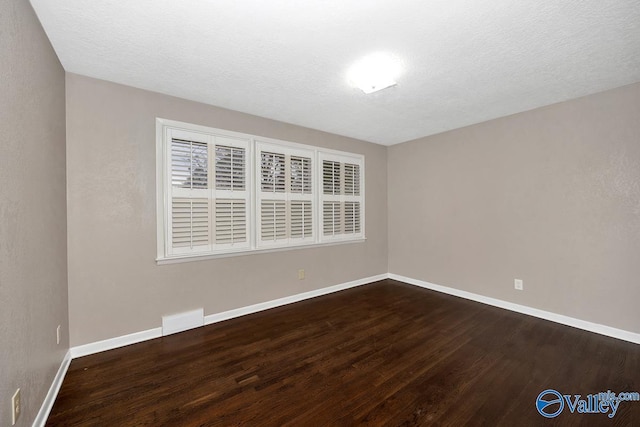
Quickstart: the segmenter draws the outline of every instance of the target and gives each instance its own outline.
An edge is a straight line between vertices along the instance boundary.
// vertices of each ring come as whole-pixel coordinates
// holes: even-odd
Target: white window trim
[[[166,119],[156,118],[156,206],[157,228],[157,254],[156,261],[158,265],[282,251],[288,250],[362,242],[366,240],[365,233],[365,160],[363,155],[322,148],[314,146],[219,129]],[[170,173],[170,140],[168,136],[170,131],[177,132],[201,133],[205,139],[211,142],[213,135],[235,139],[249,140],[245,158],[249,164],[245,190],[249,191],[247,215],[247,245],[239,248],[229,247],[205,252],[182,254],[170,252],[168,238],[171,178]],[[259,185],[260,173],[257,159],[259,146],[279,148],[283,152],[295,155],[306,153],[312,160],[312,194],[313,238],[306,238],[294,243],[291,238],[284,244],[265,245],[260,243],[259,235],[260,197]],[[361,229],[360,233],[334,236],[323,236],[322,221],[322,160],[327,158],[336,159],[341,162],[360,164],[360,225]],[[345,195],[342,200],[350,198]]]

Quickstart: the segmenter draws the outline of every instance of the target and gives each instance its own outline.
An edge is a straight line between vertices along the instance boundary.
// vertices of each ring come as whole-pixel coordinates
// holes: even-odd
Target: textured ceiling
[[[313,0],[241,0],[227,1],[205,0],[30,0],[67,71],[382,144],[389,145],[640,81],[640,2],[636,0]],[[403,60],[404,70],[396,86],[368,96],[348,85],[346,74],[353,61],[378,50],[391,53]]]

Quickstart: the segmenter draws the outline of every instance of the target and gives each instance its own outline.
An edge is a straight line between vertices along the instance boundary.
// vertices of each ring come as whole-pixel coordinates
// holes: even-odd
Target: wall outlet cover
[[[21,397],[20,388],[18,388],[12,397],[12,425],[16,425],[15,424],[19,418],[21,411]]]

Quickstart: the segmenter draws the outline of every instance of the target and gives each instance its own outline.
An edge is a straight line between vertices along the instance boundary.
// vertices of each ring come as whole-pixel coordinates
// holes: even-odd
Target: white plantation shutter
[[[364,174],[364,156],[188,124],[157,119],[157,142],[156,149],[158,256],[158,263],[171,262],[183,258],[198,257],[363,239],[365,231]]]
[[[245,200],[221,199],[216,199],[215,204],[215,244],[230,244],[246,242],[247,240],[246,213],[247,214]]]
[[[322,166],[323,194],[328,195],[340,195],[340,163],[336,161],[324,160],[323,159]]]
[[[311,238],[313,233],[312,201],[303,200],[293,200],[290,202],[291,210],[291,233],[290,237],[293,239],[300,239]]]
[[[261,180],[260,184],[262,192],[280,193],[284,193],[286,185],[285,166],[285,155],[280,153],[273,153],[264,151],[260,151],[260,158]]]
[[[360,194],[360,168],[358,164],[344,163],[344,195],[359,196]]]
[[[361,172],[363,165],[362,158],[352,157],[326,153],[320,153],[321,167],[322,191],[320,195],[322,206],[322,233],[321,240],[340,240],[364,237],[363,216],[363,204],[364,198],[361,192],[363,177]]]
[[[249,247],[248,230],[249,219],[247,182],[248,178],[247,150],[249,141],[176,129],[171,129],[167,131],[168,177],[169,181],[167,215],[168,221],[166,251],[168,255],[186,255]]]
[[[323,204],[323,232],[324,236],[333,236],[341,234],[342,230],[341,225],[341,203],[336,201],[324,201]]]
[[[314,202],[315,194],[313,190],[313,175],[312,160],[313,152],[291,154],[289,168],[290,179],[289,210],[290,218],[289,231],[290,243],[298,243],[313,242],[315,237],[313,228],[314,218]]]
[[[258,188],[259,210],[259,228],[258,241],[261,246],[285,244],[288,238],[287,232],[286,189],[286,157],[284,153],[276,151],[274,146],[260,143],[256,153],[256,161],[260,175]]]
[[[235,250],[250,247],[249,231],[250,195],[248,189],[249,172],[248,157],[248,141],[244,140],[215,135],[212,141],[215,155],[210,165],[214,172],[215,180],[215,185],[213,190],[214,210],[212,217],[215,233],[213,241],[215,250]]]
[[[208,181],[208,146],[206,143],[174,138],[171,145],[171,171],[172,185],[179,188],[200,189],[206,189]]]
[[[260,217],[261,227],[261,240],[266,242],[269,241],[276,241],[288,238],[287,237],[286,204],[284,200],[261,200],[261,213]]]
[[[344,230],[345,234],[358,234],[361,230],[361,222],[360,201],[356,201],[352,196],[356,197],[360,196],[360,164],[344,163],[344,194],[350,200],[345,200],[344,205]]]
[[[210,239],[209,200],[208,177],[209,148],[206,136],[175,131],[170,135],[169,154],[170,203],[168,215],[169,223],[168,237],[170,253],[180,254],[206,252],[211,250]]]
[[[268,247],[283,246],[313,242],[314,237],[313,228],[313,206],[314,202],[312,160],[314,153],[310,151],[297,149],[260,141],[256,143],[256,160],[260,176],[258,184],[258,203],[259,209],[257,247]]]
[[[312,173],[311,168],[311,157],[291,156],[290,160],[291,170],[291,192],[301,194],[312,194],[312,184],[311,177]]]
[[[186,248],[193,249],[197,247],[205,247],[209,245],[209,203],[208,199],[172,198],[172,246],[175,248]]]
[[[322,180],[323,184],[322,199],[322,224],[323,238],[327,238],[342,235],[342,223],[341,219],[342,215],[341,202],[341,162],[329,159],[322,159]]]
[[[344,205],[344,223],[345,221],[344,232],[348,234],[360,233],[360,203],[347,201]]]
[[[246,149],[230,146],[215,144],[215,168],[216,190],[245,190],[246,180]]]

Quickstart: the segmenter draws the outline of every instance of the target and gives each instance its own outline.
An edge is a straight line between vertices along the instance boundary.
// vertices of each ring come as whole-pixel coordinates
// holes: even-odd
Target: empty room
[[[632,0],[448,1],[216,1],[2,0],[0,14],[0,426],[481,426],[640,426],[640,3]]]

